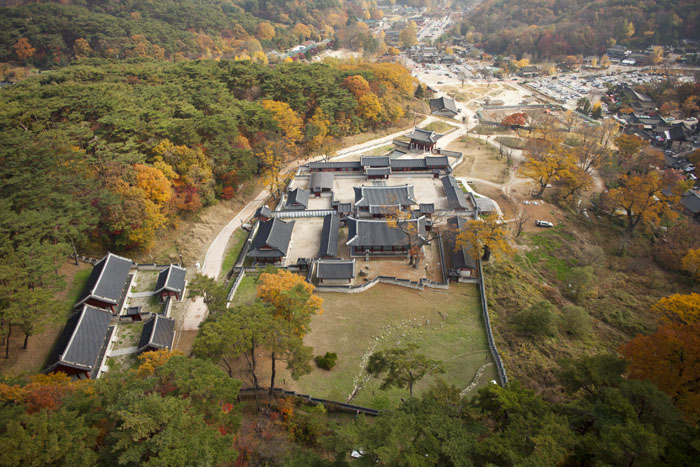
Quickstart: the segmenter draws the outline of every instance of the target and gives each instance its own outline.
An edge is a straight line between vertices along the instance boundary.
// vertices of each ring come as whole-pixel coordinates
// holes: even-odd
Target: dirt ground
[[[474,138],[465,138],[463,137],[448,146],[448,150],[459,151],[463,153],[463,160],[454,170],[454,175],[458,177],[472,177],[500,184],[507,182],[510,177],[510,171],[505,157],[498,159],[499,154],[497,149],[487,143]]]
[[[430,176],[415,176],[399,174],[393,174],[386,182],[386,186],[399,186],[410,184],[414,186],[414,192],[415,198],[418,203],[435,203],[435,210],[447,209],[447,199],[445,196],[441,181]],[[334,191],[336,199],[342,202],[355,202],[354,187],[362,185],[368,186],[372,186],[372,181],[367,181],[365,177],[336,177],[334,180]]]
[[[318,257],[321,239],[321,234],[323,226],[323,218],[319,217],[313,218],[302,218],[294,219],[295,224],[292,232],[292,236],[286,259],[286,264],[295,264],[298,258],[313,258]]]
[[[0,362],[0,373],[7,376],[17,376],[37,373],[41,370],[54,344],[57,337],[63,329],[68,315],[65,310],[61,309],[56,314],[53,321],[49,322],[43,331],[29,338],[27,350],[23,350],[24,336],[19,328],[14,327],[10,338],[9,359],[4,359],[4,346]],[[77,267],[73,261],[67,261],[59,270],[67,285],[63,292],[56,294],[56,299],[60,301],[65,300],[75,275],[79,271],[91,268],[90,264],[80,263]]]

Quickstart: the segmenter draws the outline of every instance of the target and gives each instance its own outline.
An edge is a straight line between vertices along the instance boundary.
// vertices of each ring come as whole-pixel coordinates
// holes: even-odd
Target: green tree
[[[441,374],[445,372],[443,365],[440,361],[429,359],[424,355],[416,352],[419,347],[415,344],[410,343],[403,346],[373,353],[369,359],[366,370],[371,376],[378,377],[386,372],[380,388],[384,390],[394,387],[401,388],[408,388],[410,397],[413,397],[414,384],[426,376]]]
[[[556,311],[556,307],[550,302],[545,300],[532,305],[516,314],[513,320],[516,330],[521,334],[533,337],[544,336],[553,336],[556,332],[556,322],[557,318]]]
[[[578,302],[584,299],[588,295],[593,279],[593,268],[590,266],[585,266],[583,267],[576,267],[571,269],[567,277],[569,295]]]
[[[571,305],[567,305],[562,310],[562,316],[560,320],[560,325],[565,332],[577,338],[582,338],[590,334],[592,326],[591,318],[587,311],[583,307]]]

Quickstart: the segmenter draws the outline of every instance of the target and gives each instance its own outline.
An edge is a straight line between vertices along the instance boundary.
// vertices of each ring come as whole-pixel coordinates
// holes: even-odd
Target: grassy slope
[[[684,280],[675,274],[662,270],[648,256],[650,246],[645,239],[639,239],[630,248],[626,256],[615,255],[621,240],[616,231],[593,221],[568,220],[554,229],[522,235],[521,240],[521,253],[511,261],[490,265],[486,271],[488,299],[495,336],[509,375],[522,381],[528,386],[541,392],[553,401],[561,397],[553,372],[561,358],[607,351],[614,352],[617,347],[637,334],[654,330],[656,317],[649,312],[649,306],[662,297],[677,292],[687,292]],[[567,279],[572,267],[590,265],[594,268],[594,279],[588,296],[576,304],[585,307],[593,318],[593,333],[584,339],[575,339],[560,331],[555,337],[533,340],[517,335],[512,328],[511,320],[518,311],[540,300],[547,299],[560,308],[571,302],[566,295],[568,284]]]

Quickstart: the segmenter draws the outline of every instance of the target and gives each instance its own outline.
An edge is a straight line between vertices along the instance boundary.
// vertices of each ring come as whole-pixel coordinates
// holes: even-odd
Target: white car
[[[536,220],[535,223],[535,225],[539,227],[550,228],[554,226],[555,225],[551,222],[543,220]]]

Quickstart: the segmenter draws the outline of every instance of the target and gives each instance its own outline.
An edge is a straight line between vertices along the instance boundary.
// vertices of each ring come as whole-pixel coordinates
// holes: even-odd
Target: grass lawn
[[[479,124],[470,130],[470,133],[475,133],[481,135],[506,134],[512,133],[515,134],[515,131],[500,126],[484,125]]]
[[[256,299],[257,293],[257,276],[246,275],[241,281],[231,302],[231,306],[250,304]]]
[[[229,241],[224,259],[222,263],[222,273],[219,277],[223,280],[228,272],[232,269],[239,254],[244,245],[248,232],[238,228],[232,235]]]
[[[418,291],[380,283],[367,291],[357,294],[319,294],[324,300],[324,313],[313,318],[310,333],[305,339],[306,344],[313,347],[315,355],[322,355],[329,351],[338,353],[337,366],[330,372],[314,367],[314,371],[294,382],[284,368],[279,373],[278,384],[298,392],[332,400],[345,401],[358,384],[362,385],[351,402],[360,405],[384,409],[393,407],[409,395],[407,389],[379,390],[380,379],[363,380],[367,377],[364,368],[370,355],[374,352],[410,342],[418,344],[420,353],[444,362],[446,373],[442,376],[446,382],[464,390],[473,380],[478,369],[487,364],[476,388],[496,378],[496,373],[488,350],[477,287],[473,284],[451,284],[449,291],[433,290]],[[435,381],[433,377],[427,377],[415,386],[417,395]]]
[[[392,144],[387,144],[389,145],[382,146],[372,150],[364,153],[364,155],[371,156],[381,156],[386,154],[392,150],[393,148],[394,150],[394,145]]]
[[[68,289],[64,300],[63,300],[65,312],[71,312],[73,309],[73,305],[77,302],[84,287],[92,271],[92,267],[79,270],[73,277],[73,280]]]
[[[524,149],[525,145],[526,145],[525,141],[519,138],[502,136],[496,138],[495,137],[496,141],[500,143],[509,148],[516,149]]]
[[[440,120],[438,120],[430,123],[422,128],[429,131],[434,131],[442,134],[456,130],[456,126],[447,123]]]
[[[138,271],[136,278],[136,285],[132,287],[132,292],[150,292],[154,291],[157,281],[158,276],[160,272],[158,271]]]

